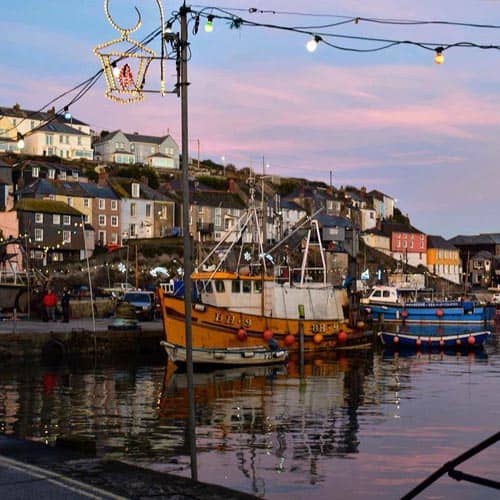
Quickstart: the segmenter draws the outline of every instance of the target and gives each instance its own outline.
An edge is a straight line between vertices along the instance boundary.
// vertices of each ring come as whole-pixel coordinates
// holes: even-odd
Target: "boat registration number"
[[[220,323],[228,325],[232,325],[236,324],[238,316],[233,314],[224,314],[220,312],[215,313],[214,321]],[[243,318],[241,321],[241,327],[248,328],[252,326],[252,320],[248,318]]]

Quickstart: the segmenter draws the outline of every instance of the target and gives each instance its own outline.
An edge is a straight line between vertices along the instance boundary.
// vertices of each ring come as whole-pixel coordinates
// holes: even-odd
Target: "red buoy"
[[[436,314],[438,317],[442,317],[444,314],[443,310],[442,309],[438,309],[436,312]]]
[[[284,342],[286,346],[292,346],[295,341],[295,337],[291,334],[285,335]]]
[[[263,335],[264,340],[267,342],[273,337],[273,332],[268,328],[264,330]]]
[[[469,336],[467,340],[468,344],[470,345],[474,345],[476,341],[474,336],[473,335],[469,335]]]
[[[403,310],[401,313],[401,315],[403,318],[407,318],[408,316],[408,312],[407,310]]]
[[[420,337],[417,337],[416,341],[416,345],[418,346],[421,346],[422,341]]]
[[[393,337],[393,343],[397,344],[398,342],[399,344],[399,338],[397,335]]]
[[[241,341],[242,341],[246,340],[247,336],[247,333],[245,329],[244,328],[240,328],[237,333],[237,338]]]
[[[342,330],[338,333],[338,341],[342,343],[346,342],[348,337],[346,332]]]
[[[319,333],[318,333],[314,335],[313,339],[316,344],[320,344],[323,340],[323,335]]]

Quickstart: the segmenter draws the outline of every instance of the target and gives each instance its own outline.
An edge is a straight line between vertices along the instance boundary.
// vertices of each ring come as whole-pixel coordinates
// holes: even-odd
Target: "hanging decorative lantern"
[[[135,7],[138,17],[137,23],[131,28],[121,28],[113,19],[109,11],[109,0],[105,0],[104,5],[105,13],[109,23],[121,34],[119,38],[105,42],[95,47],[93,51],[100,60],[106,83],[106,97],[116,102],[123,103],[138,102],[144,100],[144,87],[146,80],[146,74],[150,64],[156,57],[155,51],[147,47],[138,41],[132,39],[130,35],[141,27],[142,21],[139,10]],[[165,94],[164,68],[163,45],[162,48],[160,94]],[[159,0],[156,1],[160,11],[162,34],[162,41],[164,26],[163,8]]]

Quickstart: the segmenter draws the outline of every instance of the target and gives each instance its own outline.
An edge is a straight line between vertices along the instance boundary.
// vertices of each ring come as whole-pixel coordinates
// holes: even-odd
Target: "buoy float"
[[[470,345],[474,345],[476,341],[474,336],[470,335],[469,336],[467,340],[468,344]]]
[[[358,329],[361,329],[365,328],[365,324],[364,321],[358,321],[356,325]]]
[[[263,336],[264,340],[268,342],[273,336],[273,332],[268,328],[266,328],[263,333]]]
[[[461,339],[459,338],[456,339],[456,344],[459,345],[461,345]]]
[[[418,337],[417,337],[416,341],[416,345],[419,346],[421,346],[422,341],[421,340],[420,336]]]
[[[295,338],[294,335],[290,334],[289,334],[285,336],[284,341],[285,345],[287,346],[291,346],[295,342]]]
[[[393,343],[397,344],[398,342],[399,344],[399,338],[397,335],[393,337]]]
[[[346,342],[347,340],[347,333],[345,331],[341,330],[338,334],[338,341],[342,343]]]
[[[237,332],[237,338],[241,341],[242,341],[246,340],[247,336],[247,333],[245,329],[244,328],[240,328]]]
[[[439,341],[439,346],[444,346],[445,343],[443,338],[441,337]]]
[[[318,333],[313,336],[314,343],[319,344],[323,341],[323,335],[319,333]]]
[[[438,317],[442,317],[444,314],[443,310],[442,309],[438,309],[436,312],[436,314]]]
[[[401,313],[401,315],[403,318],[407,318],[408,316],[408,312],[407,310],[403,310]]]

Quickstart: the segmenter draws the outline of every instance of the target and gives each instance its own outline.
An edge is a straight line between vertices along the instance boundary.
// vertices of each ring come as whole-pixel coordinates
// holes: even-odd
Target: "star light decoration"
[[[92,51],[100,60],[107,87],[105,94],[109,99],[122,104],[137,102],[144,100],[144,87],[146,79],[146,74],[150,64],[156,57],[156,52],[137,41],[130,38],[130,34],[139,29],[142,24],[142,20],[139,10],[135,7],[138,17],[137,23],[131,28],[126,29],[119,26],[112,18],[109,11],[109,0],[104,0],[104,9],[108,22],[121,34],[119,38],[105,42],[96,46]],[[162,57],[162,76],[160,84],[160,94],[165,95],[165,86],[163,66],[164,62]],[[164,23],[163,9],[160,0],[156,0],[160,12],[162,31]]]

